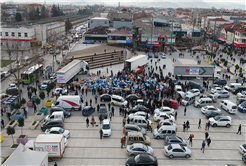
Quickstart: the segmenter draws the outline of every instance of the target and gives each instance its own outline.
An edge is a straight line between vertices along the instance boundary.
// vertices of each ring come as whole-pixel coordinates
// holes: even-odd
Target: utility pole
[[[172,29],[171,38],[170,51],[170,55],[172,55],[172,52],[171,54],[172,51],[172,46],[171,48],[172,44],[173,31],[173,17],[172,20]]]
[[[152,12],[151,25],[151,45],[152,43],[152,39],[153,27],[153,14]]]

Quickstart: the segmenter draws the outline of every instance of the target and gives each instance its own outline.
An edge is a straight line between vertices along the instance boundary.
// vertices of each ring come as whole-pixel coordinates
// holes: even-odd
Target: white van
[[[123,106],[121,105],[126,106],[127,105],[127,101],[122,97],[117,95],[112,95],[111,98],[111,104],[118,105],[119,106]]]
[[[80,96],[76,95],[74,96],[62,95],[64,96],[61,96],[57,99],[55,103],[52,104],[52,107],[56,106],[63,107],[61,108],[72,110],[72,111],[77,110],[81,110],[81,103]]]
[[[182,85],[175,85],[175,90],[174,88],[175,92],[177,92],[181,91],[182,93],[183,90],[181,86]]]
[[[46,118],[44,119],[44,123],[45,122],[52,119],[60,119],[64,121],[64,115],[63,111],[56,111],[58,112],[54,112],[50,115],[46,116]]]
[[[171,126],[163,125],[165,126],[161,126],[159,129],[155,129],[153,133],[154,138],[158,139],[163,138],[165,138],[167,136],[176,136],[177,129],[176,126]]]
[[[147,123],[149,122],[149,126],[151,126],[152,122],[152,121],[148,119],[149,120],[144,119],[146,118],[142,116],[134,116],[133,121],[134,125],[136,125],[142,127],[147,127]]]
[[[237,87],[241,86],[241,83],[230,83],[229,85],[224,87],[226,89],[224,90],[231,91],[232,91],[232,90],[237,88]]]
[[[182,100],[181,104],[185,106],[186,106],[195,102],[195,100],[196,96],[191,94],[187,95],[182,99]]]
[[[23,66],[29,65],[31,61],[30,57],[26,56],[27,57],[21,58],[21,65],[25,65]]]
[[[196,107],[202,108],[200,107],[202,107],[211,105],[213,102],[211,98],[201,98],[195,102],[194,105]]]
[[[236,113],[237,111],[237,105],[232,102],[228,100],[222,100],[220,104],[221,108],[222,108],[228,112],[231,113]]]

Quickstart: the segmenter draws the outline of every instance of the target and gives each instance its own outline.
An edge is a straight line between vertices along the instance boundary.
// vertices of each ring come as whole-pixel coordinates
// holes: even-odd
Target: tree
[[[46,9],[44,5],[43,5],[41,9],[41,16],[40,14],[42,20],[43,18],[44,20],[46,13]]]
[[[37,106],[37,108],[40,103],[40,99],[38,97],[35,101],[35,102]],[[39,111],[39,108],[38,109]]]
[[[50,86],[49,85],[46,89],[48,97],[51,90]]]
[[[16,14],[15,20],[16,18],[17,23],[18,22],[22,21],[22,17],[20,13],[18,11]]]
[[[68,17],[65,23],[65,31],[68,32],[72,27],[72,25],[70,21],[69,22],[69,18]]]
[[[21,127],[21,135],[23,135],[22,132],[22,128],[24,125],[24,118],[22,117],[18,119],[18,126]]]
[[[40,14],[39,7],[37,7],[36,10],[36,20],[39,20],[40,18]]]
[[[34,8],[33,6],[30,10],[29,15],[30,20],[36,20],[37,18],[36,17],[36,13]]]
[[[65,14],[60,10],[59,6],[59,4],[57,8],[56,5],[53,5],[51,10],[52,16],[53,17],[61,16]]]
[[[21,105],[24,105],[26,102],[25,98],[22,98],[21,101]]]
[[[45,98],[45,94],[42,90],[42,92],[40,92],[39,96],[42,101],[42,107],[43,105],[43,101]]]
[[[17,102],[14,106],[15,109],[20,109],[20,104],[18,103]]]
[[[31,101],[32,92],[28,92],[27,95],[28,93],[28,97]]]
[[[7,129],[6,134],[7,132],[7,134],[12,136],[13,144],[14,144],[13,134],[15,134],[15,129],[9,126]]]

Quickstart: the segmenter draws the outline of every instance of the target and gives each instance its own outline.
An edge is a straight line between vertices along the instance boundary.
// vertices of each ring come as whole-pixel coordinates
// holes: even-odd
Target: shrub
[[[226,60],[223,58],[221,58],[221,62],[224,62]]]
[[[224,66],[227,66],[228,61],[226,59],[224,62]]]
[[[24,125],[24,118],[22,117],[18,119],[18,126],[21,127],[21,135],[23,135],[22,132],[22,128]]]
[[[15,129],[9,126],[7,129],[6,134],[7,132],[7,134],[12,136],[13,144],[14,144],[13,134],[15,134]]]
[[[21,104],[24,105],[26,102],[25,98],[22,98],[21,100]]]
[[[36,124],[36,120],[31,124],[34,125]]]
[[[31,99],[32,93],[33,92],[28,92],[28,98]]]
[[[240,69],[239,68],[239,65],[238,64],[235,66],[236,70]]]

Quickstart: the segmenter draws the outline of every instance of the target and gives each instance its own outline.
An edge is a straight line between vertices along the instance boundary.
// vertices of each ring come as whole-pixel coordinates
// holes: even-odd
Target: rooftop
[[[228,22],[228,21],[222,18],[216,18],[209,21],[218,21],[216,22],[220,21],[224,22]]]
[[[125,31],[116,31],[109,33],[110,34],[132,34],[132,33]]]

